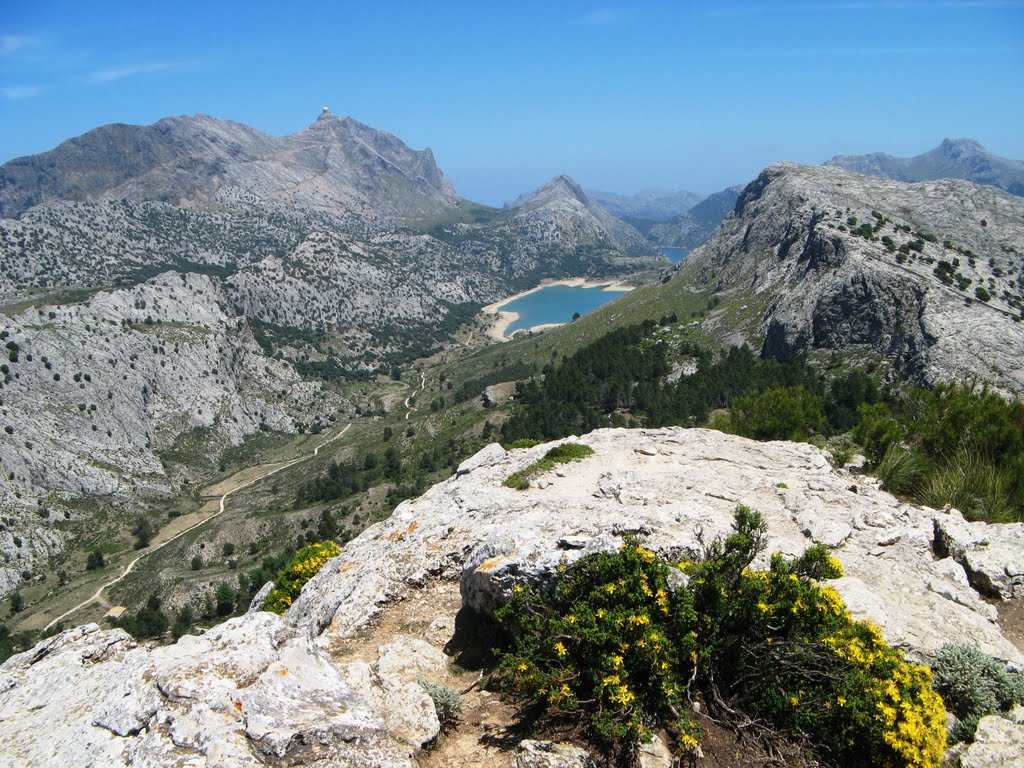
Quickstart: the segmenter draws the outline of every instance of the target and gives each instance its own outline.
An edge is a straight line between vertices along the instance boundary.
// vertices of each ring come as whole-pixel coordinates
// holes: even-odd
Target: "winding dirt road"
[[[154,547],[143,551],[135,558],[129,562],[120,575],[100,586],[92,596],[49,622],[44,629],[49,630],[55,624],[94,602],[102,602],[102,595],[104,591],[121,581],[130,574],[139,561],[170,543],[221,515],[225,510],[226,501],[229,496],[283,470],[310,459],[318,455],[321,449],[334,442],[347,432],[352,424],[348,424],[339,432],[318,445],[311,453],[283,463],[265,465],[240,471],[232,478],[222,481],[210,488],[229,486],[219,497],[218,511],[177,533]],[[250,474],[254,470],[263,470],[243,482],[237,483],[241,478]]]
[[[412,412],[419,410],[410,404],[410,402],[415,396],[425,388],[425,373],[421,371],[420,373],[421,377],[421,381],[418,388],[413,391],[405,400],[404,404],[407,409],[407,412],[405,416],[405,420],[408,420]]]

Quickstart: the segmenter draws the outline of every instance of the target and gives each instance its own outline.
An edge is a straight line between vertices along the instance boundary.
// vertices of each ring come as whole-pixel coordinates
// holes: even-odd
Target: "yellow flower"
[[[684,734],[679,737],[678,744],[680,748],[683,752],[693,752],[698,745],[698,740],[694,737],[688,734]]]
[[[635,695],[624,685],[619,685],[617,688],[615,693],[610,697],[612,701],[627,706],[635,699]]]
[[[566,618],[567,623],[571,624],[569,625],[574,625],[576,622],[576,616],[573,614],[569,614]]]
[[[566,647],[560,642],[555,642],[554,649],[559,657],[564,657],[567,653]]]

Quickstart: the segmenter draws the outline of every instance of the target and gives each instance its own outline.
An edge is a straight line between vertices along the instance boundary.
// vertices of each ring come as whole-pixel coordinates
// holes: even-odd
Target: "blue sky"
[[[765,165],[779,158],[818,164],[836,154],[882,150],[899,155],[919,154],[946,137],[974,137],[998,154],[1024,159],[1024,0],[954,0],[815,2],[660,2],[614,5],[574,2],[376,2],[292,3],[178,1],[168,3],[1,0],[0,5],[0,161],[42,151],[98,125],[114,122],[151,123],[166,115],[202,112],[250,124],[272,134],[292,133],[314,120],[322,105],[397,135],[416,149],[429,146],[461,195],[497,205],[564,172],[585,186],[629,193],[648,187],[683,188],[705,193],[751,179]]]

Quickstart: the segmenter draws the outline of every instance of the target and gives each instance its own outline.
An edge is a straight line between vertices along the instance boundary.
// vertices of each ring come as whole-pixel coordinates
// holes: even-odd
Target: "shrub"
[[[557,712],[583,712],[596,739],[612,752],[626,748],[662,726],[675,733],[677,750],[692,753],[698,741],[683,704],[698,693],[719,718],[737,709],[815,746],[831,762],[844,765],[938,766],[946,739],[942,701],[931,689],[929,669],[907,663],[870,624],[852,620],[836,591],[813,580],[841,576],[841,568],[824,547],[813,547],[795,560],[773,555],[770,570],[758,573],[748,567],[763,545],[765,527],[759,515],[742,505],[736,509],[733,534],[706,546],[701,561],[669,564],[631,539],[616,553],[593,554],[559,570],[554,584],[539,590],[516,587],[509,603],[496,613],[511,639],[495,677],[513,695]]]
[[[1003,664],[972,646],[946,643],[939,651],[933,671],[935,689],[941,694],[947,708],[959,719],[957,725],[950,733],[949,743],[960,741],[972,741],[978,720],[987,715],[1007,713],[1017,703],[1024,703],[1024,675],[1011,671]]]
[[[737,434],[761,440],[785,439],[805,442],[810,435],[823,432],[826,424],[821,399],[801,386],[793,387],[773,387],[749,396],[736,398],[731,408],[731,423]]]
[[[503,481],[503,486],[519,490],[529,489],[531,477],[540,472],[552,469],[556,464],[565,463],[583,458],[594,454],[593,449],[588,446],[577,443],[565,443],[551,449],[539,460],[521,470],[514,473]]]
[[[103,568],[106,564],[104,556],[101,550],[97,548],[90,551],[87,558],[86,565],[86,569],[90,571]]]
[[[288,564],[284,567],[275,580],[274,587],[263,602],[263,610],[283,614],[298,595],[302,588],[320,569],[326,562],[340,554],[340,548],[334,541],[325,541],[305,546],[299,550]]]
[[[463,701],[459,693],[447,686],[431,682],[422,677],[418,677],[417,682],[426,692],[433,701],[436,713],[442,730],[447,730],[456,724],[462,711]]]

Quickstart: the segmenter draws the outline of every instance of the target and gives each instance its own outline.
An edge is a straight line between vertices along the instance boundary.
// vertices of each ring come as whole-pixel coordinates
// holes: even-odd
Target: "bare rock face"
[[[822,351],[881,356],[903,374],[923,383],[949,382],[980,376],[1007,393],[1024,392],[1024,292],[1018,279],[1024,266],[1024,200],[992,188],[950,179],[908,184],[851,173],[836,167],[813,167],[777,162],[745,188],[720,233],[686,260],[678,278],[718,295],[721,307],[704,322],[705,330],[736,341],[736,335],[760,346],[764,353],[783,360],[800,353]]]
[[[599,205],[592,202],[580,186],[568,176],[559,175],[531,194],[516,202],[513,221],[532,235],[530,239],[544,244],[548,248],[560,248],[567,242],[607,251],[623,250],[630,247],[649,248],[641,234],[631,225],[614,217]]]
[[[67,631],[0,665],[0,754],[19,765],[190,766],[412,766],[415,752],[439,733],[436,712],[417,678],[439,679],[447,661],[439,648],[454,629],[451,615],[420,616],[432,630],[422,638],[395,635],[378,645],[375,659],[350,655],[351,639],[392,606],[435,580],[462,583],[464,603],[488,612],[504,600],[515,583],[541,583],[556,565],[591,551],[613,549],[632,535],[666,558],[692,557],[704,539],[729,532],[737,503],[761,511],[768,525],[767,550],[756,565],[764,566],[773,550],[795,556],[814,543],[829,543],[847,575],[832,582],[855,616],[875,621],[887,640],[915,659],[927,660],[946,642],[968,643],[1011,664],[1024,665],[1024,653],[1001,633],[993,607],[972,587],[965,566],[953,556],[936,557],[936,531],[956,528],[960,515],[905,504],[877,488],[876,481],[831,468],[823,452],[807,444],[760,443],[707,430],[671,428],[655,430],[600,430],[576,439],[597,454],[559,467],[525,492],[502,487],[504,478],[538,459],[551,445],[507,452],[486,448],[457,475],[398,507],[392,517],[364,531],[306,585],[285,617],[254,612],[167,647],[136,646],[122,631],[102,631],[94,625]],[[1018,753],[1019,733],[994,722],[979,730],[987,761],[964,765],[1004,765]],[[509,760],[512,765],[590,765],[582,750],[526,744]],[[1012,525],[969,530],[993,543],[1015,535]]]
[[[47,153],[13,160],[0,167],[0,216],[14,218],[32,206],[55,200],[85,201],[99,199],[159,200],[176,204],[221,200],[285,198],[305,205],[342,205],[392,213],[428,213],[448,208],[457,198],[451,185],[437,167],[430,149],[417,153],[391,134],[375,130],[348,117],[338,118],[325,112],[310,127],[292,136],[272,137],[248,126],[203,115],[167,117],[150,126],[108,125],[66,142]],[[379,182],[382,175],[387,177],[387,185]]]
[[[102,497],[115,504],[135,504],[171,492],[173,487],[158,453],[176,448],[206,455],[209,464],[222,449],[265,427],[294,433],[298,427],[329,426],[328,417],[344,404],[335,397],[323,398],[319,384],[302,381],[290,364],[269,358],[255,341],[247,322],[229,309],[230,302],[218,283],[205,275],[165,273],[131,288],[100,292],[82,303],[29,309],[8,319],[4,342],[18,350],[8,358],[0,388],[0,512],[11,519],[0,534],[0,567],[19,575],[64,546],[63,534],[56,523],[65,519],[62,501],[75,496]],[[68,510],[68,516],[86,513]]]

